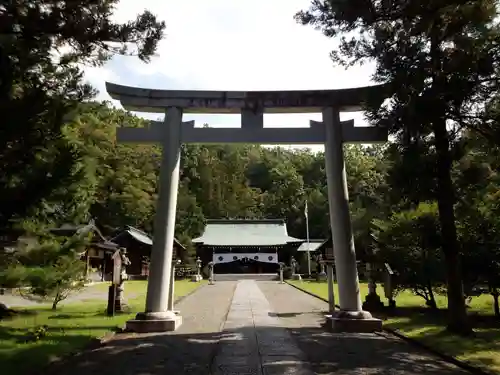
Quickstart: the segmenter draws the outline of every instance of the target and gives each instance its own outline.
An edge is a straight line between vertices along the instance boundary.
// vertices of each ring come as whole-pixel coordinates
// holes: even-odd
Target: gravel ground
[[[163,375],[209,375],[211,364],[214,357],[220,337],[220,332],[223,326],[232,298],[236,282],[219,282],[214,285],[205,285],[181,301],[175,308],[180,310],[184,321],[177,331],[163,334],[123,334],[117,335],[103,347],[93,350],[84,352],[52,367],[48,373],[55,375]]]
[[[286,284],[280,284],[276,282],[259,282],[258,285],[268,300],[272,309],[281,319],[283,325],[287,327],[306,356],[316,374],[325,375],[329,374],[342,375],[381,374],[407,375],[428,374],[451,375],[464,375],[468,373],[408,344],[400,339],[393,337],[385,337],[375,334],[340,334],[328,333],[320,326],[324,321],[324,315],[328,309],[328,304]]]

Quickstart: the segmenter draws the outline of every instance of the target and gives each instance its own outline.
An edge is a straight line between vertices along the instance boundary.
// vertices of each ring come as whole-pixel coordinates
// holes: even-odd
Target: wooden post
[[[108,297],[107,314],[112,317],[116,311],[121,311],[121,302],[118,295],[118,288],[120,284],[121,280],[121,273],[122,263],[119,249],[112,255],[113,264],[112,277],[112,283],[108,291]]]
[[[85,279],[88,280],[89,276],[89,272],[90,264],[89,266],[90,260],[90,253],[89,255],[90,249],[87,248],[86,253],[86,262],[85,275]]]

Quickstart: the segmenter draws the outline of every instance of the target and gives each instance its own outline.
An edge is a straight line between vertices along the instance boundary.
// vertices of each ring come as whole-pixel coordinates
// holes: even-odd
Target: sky
[[[165,39],[160,42],[157,54],[148,65],[134,57],[117,56],[101,68],[85,68],[85,78],[99,91],[98,100],[108,100],[120,108],[119,102],[114,101],[106,94],[105,81],[125,85],[160,89],[195,90],[276,90],[335,89],[370,85],[370,77],[373,71],[373,65],[349,68],[335,67],[329,56],[336,46],[335,40],[324,36],[312,27],[299,25],[293,17],[297,11],[308,8],[310,0],[140,0],[121,0],[114,16],[116,21],[124,22],[133,19],[146,8],[167,24]],[[275,114],[265,115],[264,126],[281,126],[285,127],[308,126],[310,120],[321,120],[321,114]],[[184,121],[195,120],[198,127],[207,122],[210,126],[240,126],[240,115],[184,115]],[[341,120],[354,118],[357,126],[364,124],[362,113],[342,113]],[[159,114],[140,113],[141,117],[157,119]]]

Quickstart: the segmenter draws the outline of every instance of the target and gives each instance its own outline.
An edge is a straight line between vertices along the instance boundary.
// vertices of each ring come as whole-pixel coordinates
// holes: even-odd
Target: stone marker
[[[170,291],[168,303],[168,310],[174,311],[173,312],[177,315],[181,314],[180,313],[179,311],[174,309],[175,295],[175,281],[176,265],[180,265],[182,260],[178,259],[174,262],[173,261],[172,271],[170,281]]]
[[[328,293],[329,313],[332,314],[335,312],[335,308],[334,287],[334,278],[333,265],[330,261],[327,265],[327,275]]]
[[[296,280],[301,281],[302,279],[300,274],[296,274],[296,271],[298,267],[298,263],[294,257],[292,256],[290,264],[291,264],[292,280]]]
[[[208,263],[209,279],[209,284],[212,285],[214,284],[214,262],[212,261]]]
[[[385,273],[384,293],[386,298],[388,299],[389,306],[390,308],[394,308],[396,307],[396,303],[394,299],[394,290],[395,288],[394,283],[395,285],[394,278],[394,273],[392,269],[388,263],[384,263]]]
[[[323,281],[327,280],[327,275],[325,271],[325,262],[321,254],[319,254],[317,260],[320,266],[320,271],[317,277],[318,281]]]

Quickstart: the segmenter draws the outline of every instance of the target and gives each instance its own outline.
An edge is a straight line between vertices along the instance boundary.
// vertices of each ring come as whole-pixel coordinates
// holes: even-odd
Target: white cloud
[[[121,0],[114,17],[119,21],[130,20],[147,8],[167,23],[166,37],[160,44],[157,57],[149,64],[144,64],[134,57],[118,57],[102,68],[87,71],[87,79],[102,91],[98,99],[110,99],[104,91],[104,81],[109,80],[120,84],[168,89],[255,90],[331,89],[369,85],[373,66],[347,69],[334,67],[328,53],[335,48],[335,41],[325,37],[317,30],[297,24],[293,18],[296,12],[309,6],[309,0],[153,0]],[[266,116],[266,125],[307,125],[309,119],[320,119],[319,115],[310,114],[306,115],[280,115]],[[214,125],[239,125],[237,116],[189,116],[199,123],[208,122]],[[343,114],[341,119],[352,118],[362,121],[362,114]]]

